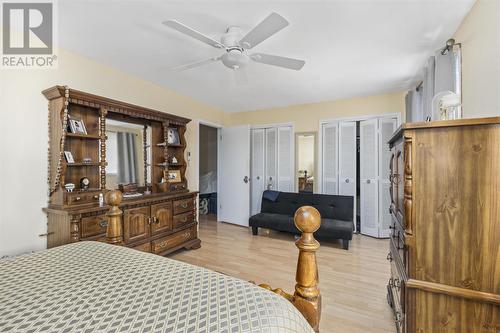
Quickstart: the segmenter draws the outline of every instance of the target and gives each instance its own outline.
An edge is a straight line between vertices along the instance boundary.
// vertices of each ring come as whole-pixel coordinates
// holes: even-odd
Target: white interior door
[[[278,127],[278,190],[284,192],[290,192],[294,191],[294,173],[295,175],[294,166],[294,155],[293,136],[293,132],[292,127]]]
[[[322,133],[322,194],[338,195],[338,123],[331,123],[327,124],[323,124]]]
[[[390,168],[389,164],[391,155],[389,147],[388,141],[397,128],[397,118],[380,118],[379,121],[379,179],[379,237],[390,237],[390,231],[391,215],[389,212],[389,208],[391,203],[390,194],[390,182],[389,180]]]
[[[360,217],[361,233],[367,235],[379,238],[378,198],[378,165],[379,161],[378,150],[378,119],[372,119],[360,122]]]
[[[261,206],[262,194],[265,188],[265,154],[264,156],[265,148],[265,129],[255,129],[250,132],[252,132],[252,140],[251,150],[252,154],[251,163],[251,180],[250,184],[251,190],[251,215],[254,215],[260,212]]]
[[[219,209],[218,220],[226,222],[244,226],[248,226],[248,222],[250,210],[250,186],[249,182],[250,170],[250,127],[247,125],[234,127],[224,128],[221,129],[221,139],[220,148],[221,152],[220,159],[220,187],[218,190]]]
[[[265,130],[265,175],[264,188],[271,190],[277,190],[277,145],[278,133],[276,128],[269,128]]]
[[[354,200],[354,225],[356,230],[356,180],[357,176],[356,172],[357,160],[356,124],[355,121],[339,122],[339,194],[344,195],[353,196]]]

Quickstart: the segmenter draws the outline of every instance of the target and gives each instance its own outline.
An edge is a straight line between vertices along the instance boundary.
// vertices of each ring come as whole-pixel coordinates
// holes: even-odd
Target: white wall
[[[14,254],[45,248],[47,240],[37,235],[46,232],[46,218],[42,212],[42,207],[46,206],[47,198],[46,168],[47,164],[47,101],[40,91],[57,84],[66,84],[72,88],[195,119],[188,124],[187,133],[188,149],[191,153],[191,160],[188,165],[187,176],[190,189],[198,190],[198,118],[224,125],[226,113],[187,98],[165,88],[64,50],[59,50],[59,67],[55,70],[0,70],[0,155],[2,159],[0,167],[0,255]]]

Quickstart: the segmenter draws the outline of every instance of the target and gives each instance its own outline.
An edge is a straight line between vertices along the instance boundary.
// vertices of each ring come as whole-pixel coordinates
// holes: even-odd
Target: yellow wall
[[[45,240],[37,235],[46,232],[46,219],[41,210],[47,200],[46,168],[47,164],[47,101],[40,91],[57,84],[66,84],[73,88],[194,119],[201,119],[217,123],[225,123],[226,113],[195,101],[152,83],[64,50],[59,50],[59,67],[55,70],[0,70],[0,136],[1,141],[0,186],[0,255],[45,248]],[[187,136],[191,159],[187,175],[190,188],[196,190],[198,186],[198,121],[193,121],[188,125]]]
[[[256,125],[260,124],[285,123],[289,122],[293,123],[295,132],[315,131],[319,131],[319,121],[329,119],[345,117],[354,117],[368,115],[376,115],[388,113],[400,113],[404,116],[405,105],[404,100],[405,92],[355,98],[335,101],[310,104],[296,105],[280,108],[264,109],[255,111],[232,113],[229,118],[229,123],[232,125],[247,124]]]
[[[500,116],[500,0],[478,0],[460,26],[454,37],[456,41],[462,43],[462,95],[464,117],[471,118],[475,117]]]

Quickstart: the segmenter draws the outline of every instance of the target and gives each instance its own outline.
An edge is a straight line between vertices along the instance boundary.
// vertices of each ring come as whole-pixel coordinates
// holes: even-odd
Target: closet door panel
[[[278,188],[276,183],[277,177],[277,148],[278,144],[277,140],[278,136],[277,129],[275,128],[270,128],[265,130],[265,180],[264,185],[266,189],[275,190]]]
[[[339,186],[339,194],[342,195],[354,196],[354,208],[353,212],[354,220],[354,224],[356,227],[356,213],[357,209],[356,204],[356,182],[357,174],[356,176],[357,154],[356,129],[356,122],[339,122],[339,176],[338,180]]]
[[[391,215],[388,209],[391,205],[390,188],[391,184],[389,180],[391,158],[392,154],[389,147],[388,141],[397,128],[397,118],[381,118],[379,121],[379,140],[378,144],[379,148],[379,237],[389,237],[390,235]]]
[[[293,154],[294,150],[292,136],[293,136],[293,132],[291,127],[278,127],[278,190],[285,192],[290,192],[294,191],[294,167]]]
[[[262,196],[265,186],[265,130],[263,129],[252,129],[251,148],[252,153],[251,170],[251,179],[250,183],[251,187],[251,215],[254,215],[260,212]]]
[[[337,122],[332,124],[324,124],[322,134],[322,193],[325,194],[336,195],[339,193],[338,188],[338,126]]]
[[[379,161],[378,154],[378,119],[372,119],[360,122],[360,207],[361,229],[361,233],[367,235],[379,238],[378,198],[378,165]]]

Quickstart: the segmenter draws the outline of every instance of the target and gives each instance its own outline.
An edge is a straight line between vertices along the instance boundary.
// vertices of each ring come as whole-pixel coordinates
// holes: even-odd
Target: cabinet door
[[[124,215],[124,239],[125,243],[130,243],[146,238],[150,236],[150,206],[146,207],[142,207],[130,209],[125,210]]]
[[[172,202],[167,202],[163,203],[151,205],[151,216],[152,220],[151,227],[151,233],[156,234],[171,230],[172,230],[173,223]]]

